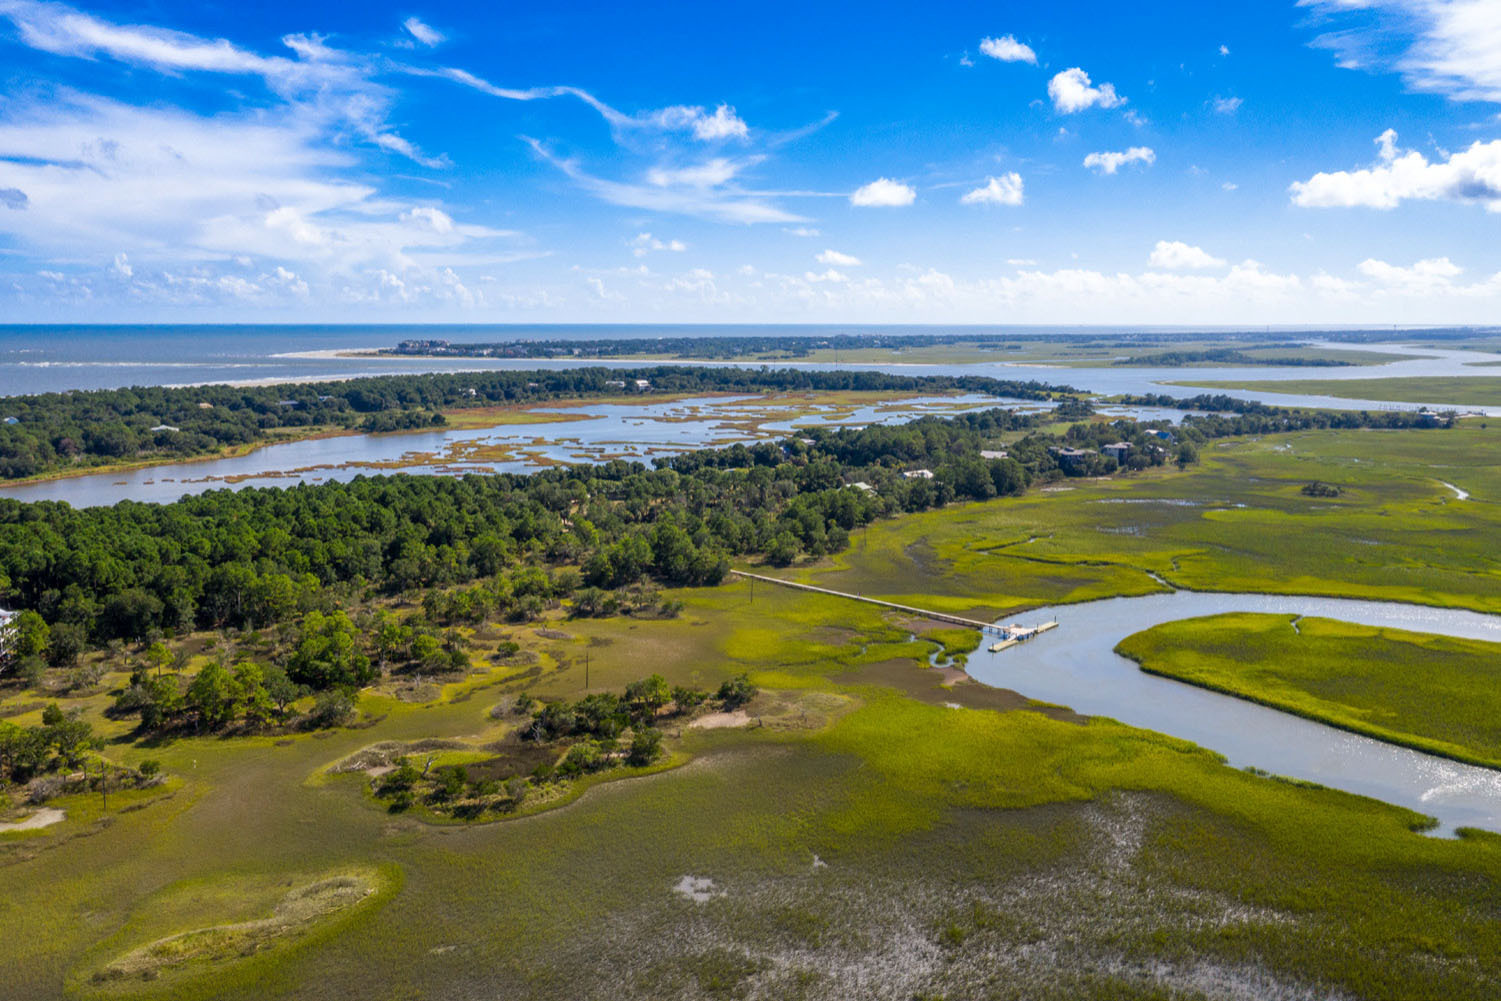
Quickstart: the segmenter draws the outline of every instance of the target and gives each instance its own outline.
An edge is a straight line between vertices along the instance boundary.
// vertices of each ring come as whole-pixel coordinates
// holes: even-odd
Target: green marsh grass
[[[1167,623],[1125,638],[1116,651],[1136,661],[1146,671],[1250,700],[1348,730],[1473,764],[1501,769],[1501,644],[1359,625],[1319,618],[1237,613]]]

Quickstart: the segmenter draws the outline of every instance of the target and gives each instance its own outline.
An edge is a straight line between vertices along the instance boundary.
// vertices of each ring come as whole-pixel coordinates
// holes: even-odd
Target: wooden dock
[[[730,570],[733,575],[790,588],[839,597],[905,612],[935,620],[953,623],[991,633],[1001,633],[1001,629],[992,623],[975,620],[943,612],[928,610],[902,604],[783,579],[736,570]]]

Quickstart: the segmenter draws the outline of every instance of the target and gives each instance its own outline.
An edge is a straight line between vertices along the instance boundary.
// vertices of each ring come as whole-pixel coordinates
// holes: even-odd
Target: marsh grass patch
[[[213,924],[167,934],[122,953],[87,973],[84,980],[89,989],[104,995],[154,993],[169,986],[210,973],[221,973],[235,964],[288,949],[335,924],[336,920],[380,902],[398,883],[395,867],[370,867],[330,872],[312,879],[285,879],[274,881],[282,890],[279,900],[271,897],[272,882],[243,886],[244,897],[263,902],[269,898],[275,901],[265,916]],[[232,888],[218,887],[203,895],[224,903],[238,896]],[[165,910],[182,908],[183,900],[166,902]],[[193,889],[185,890],[187,897],[197,896]]]

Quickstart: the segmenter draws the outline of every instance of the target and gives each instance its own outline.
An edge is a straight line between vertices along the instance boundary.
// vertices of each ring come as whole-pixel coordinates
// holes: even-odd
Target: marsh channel
[[[979,682],[1020,692],[1029,697],[1182,738],[1224,755],[1232,766],[1260,768],[1275,775],[1307,781],[1396,804],[1437,819],[1434,834],[1449,834],[1464,826],[1501,831],[1501,772],[1446,759],[1362,736],[1247,701],[1144,672],[1134,662],[1114,652],[1115,645],[1129,635],[1175,620],[1237,612],[1321,617],[1357,623],[1501,643],[1501,616],[1403,603],[1290,595],[1176,591],[1037,609],[999,622],[1028,624],[1057,620],[1060,626],[1013,648],[992,654],[985,643],[969,657],[967,672]]]

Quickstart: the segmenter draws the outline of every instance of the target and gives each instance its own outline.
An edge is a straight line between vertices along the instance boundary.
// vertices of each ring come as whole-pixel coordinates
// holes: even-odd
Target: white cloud
[[[586,277],[586,284],[592,293],[599,301],[616,302],[623,301],[624,296],[607,288],[599,277]]]
[[[1113,175],[1123,166],[1135,163],[1150,165],[1155,162],[1155,153],[1150,147],[1133,147],[1121,152],[1092,152],[1084,158],[1083,165],[1102,174]]]
[[[1003,175],[989,177],[986,184],[963,195],[960,200],[962,204],[989,204],[1009,206],[1020,206],[1024,200],[1024,186],[1022,177],[1014,171]]]
[[[816,255],[815,259],[820,263],[827,265],[843,267],[857,267],[861,265],[861,260],[854,256],[830,249],[827,249]]]
[[[783,231],[791,235],[803,238],[812,238],[822,235],[820,229],[803,226],[797,227],[785,227]]]
[[[29,192],[27,211],[0,213],[0,237],[38,257],[72,261],[98,260],[134,300],[149,302],[211,302],[218,296],[265,299],[307,286],[304,270],[323,287],[365,282],[373,271],[417,275],[516,234],[459,221],[440,208],[385,197],[363,180],[345,177],[358,162],[352,152],[329,144],[323,118],[298,104],[246,114],[207,117],[162,108],[140,108],[60,90],[43,101],[12,102],[0,112],[0,188],[14,185]],[[258,265],[275,277],[278,267],[298,277],[279,281],[247,278],[239,271]],[[103,247],[122,249],[101,260]]]
[[[1461,274],[1462,270],[1447,257],[1419,260],[1409,267],[1396,266],[1376,259],[1367,259],[1358,266],[1360,273],[1386,287],[1409,293],[1415,292],[1426,293],[1448,288],[1452,285],[1452,280]]]
[[[1111,83],[1103,83],[1094,88],[1090,77],[1082,68],[1074,67],[1058,73],[1049,81],[1047,90],[1055,108],[1059,113],[1071,114],[1096,106],[1103,108],[1113,108],[1126,103],[1126,99],[1118,94]]]
[[[1230,55],[1230,50],[1227,45],[1221,44],[1218,49],[1219,53],[1222,57]]]
[[[850,204],[860,207],[899,207],[911,205],[915,201],[916,195],[915,189],[903,183],[882,177],[855,190],[850,197]]]
[[[1321,172],[1306,181],[1294,182],[1290,187],[1293,203],[1305,207],[1363,207],[1391,209],[1408,200],[1426,201],[1445,200],[1484,205],[1491,212],[1501,212],[1501,140],[1473,143],[1468,149],[1431,163],[1421,152],[1398,149],[1396,132],[1389,129],[1377,138],[1378,162],[1370,167],[1351,171]]]
[[[637,235],[630,243],[633,255],[639,258],[656,251],[683,252],[687,250],[687,245],[679,240],[675,239],[664,241],[655,237],[650,232],[644,232]]]
[[[1222,183],[1221,187],[1223,191],[1232,192],[1238,190],[1238,184],[1231,181],[1227,181]]]
[[[1243,105],[1243,99],[1239,97],[1216,97],[1213,101],[1213,108],[1216,113],[1226,115],[1232,115]]]
[[[391,129],[385,119],[395,95],[373,79],[375,69],[370,60],[328,47],[318,36],[287,34],[280,41],[298,57],[265,56],[243,49],[224,39],[211,40],[183,32],[151,26],[114,24],[62,4],[23,0],[0,1],[0,16],[14,22],[23,43],[50,53],[93,60],[102,56],[172,74],[199,72],[260,77],[272,92],[331,126],[337,125],[378,147],[432,168],[446,165],[444,158],[428,156]]]
[[[646,184],[610,180],[593,175],[582,169],[575,160],[557,157],[536,139],[526,139],[536,153],[556,167],[586,191],[607,202],[632,208],[698,217],[724,222],[748,224],[763,223],[799,223],[805,220],[772,204],[763,196],[743,191],[731,184],[714,184],[714,176],[702,173],[684,173],[666,169],[649,172]]]
[[[447,37],[415,16],[407,18],[403,23],[403,28],[418,42],[427,47],[434,47],[444,42]]]
[[[1037,65],[1037,58],[1034,50],[1027,45],[1017,41],[1013,35],[1008,34],[997,38],[985,37],[980,43],[979,48],[982,53],[992,58],[1006,62],[1022,62]]]
[[[715,158],[686,167],[653,167],[646,172],[648,182],[659,187],[687,186],[697,188],[711,188],[723,185],[731,181],[744,169],[757,163],[758,159],[732,160],[724,158]]]
[[[1334,29],[1319,36],[1315,44],[1334,51],[1338,65],[1348,68],[1395,69],[1414,90],[1443,94],[1456,100],[1501,102],[1501,6],[1491,0],[1300,0],[1300,6],[1308,7],[1334,25]]]
[[[1212,256],[1201,248],[1178,241],[1158,241],[1150,256],[1150,266],[1170,270],[1200,270],[1226,267],[1226,261]]]
[[[722,103],[711,115],[700,106],[674,106],[649,114],[646,120],[665,129],[691,131],[696,139],[707,142],[728,139],[746,139],[749,135],[748,125],[737,116],[734,109]]]
[[[850,281],[848,276],[832,268],[830,268],[822,273],[806,272],[804,276],[806,281],[814,283],[826,282],[831,283],[844,283]]]
[[[424,206],[411,209],[399,217],[403,220],[427,227],[436,233],[443,234],[451,233],[454,228],[454,221],[448,214],[437,208]]]

